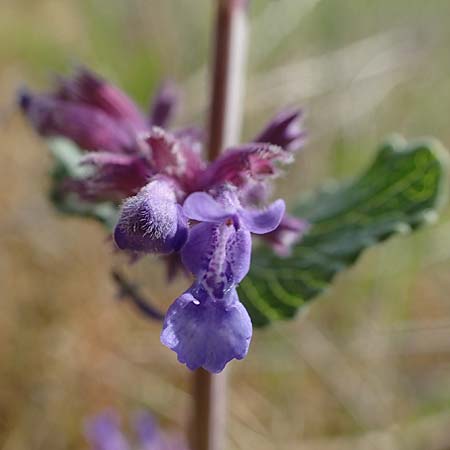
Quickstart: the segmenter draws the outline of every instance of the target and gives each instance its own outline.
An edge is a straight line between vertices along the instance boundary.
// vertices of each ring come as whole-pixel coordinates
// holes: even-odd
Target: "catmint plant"
[[[236,288],[250,270],[252,235],[261,236],[280,253],[289,253],[291,246],[300,239],[307,227],[304,221],[286,214],[284,200],[269,201],[272,181],[283,172],[280,165],[292,162],[296,152],[303,146],[305,135],[301,122],[301,111],[283,111],[271,119],[252,142],[226,149],[211,163],[204,158],[202,132],[194,127],[172,130],[154,124],[169,126],[168,120],[176,106],[176,89],[167,83],[157,92],[149,116],[145,116],[123,92],[87,69],[81,69],[70,79],[60,79],[55,89],[49,94],[35,94],[25,90],[20,93],[19,102],[29,121],[38,133],[45,137],[60,136],[70,139],[84,151],[79,163],[91,168],[84,177],[65,177],[60,186],[62,196],[74,195],[81,201],[94,204],[111,200],[121,207],[113,233],[114,242],[118,249],[140,257],[146,254],[171,255],[169,270],[174,271],[174,264],[194,276],[192,286],[171,304],[164,320],[161,342],[176,352],[179,360],[193,370],[201,367],[213,373],[219,373],[231,359],[243,359],[247,354],[252,334],[251,318],[240,301]]]
[[[55,166],[51,199],[60,211],[97,219],[107,227],[115,247],[135,260],[149,254],[159,255],[170,280],[178,274],[191,280],[191,286],[176,297],[163,315],[154,309],[120,273],[113,273],[123,295],[130,297],[146,316],[162,320],[161,342],[176,353],[179,361],[195,372],[193,438],[191,447],[197,450],[216,450],[223,447],[223,403],[224,383],[209,374],[221,372],[232,359],[242,359],[247,355],[254,327],[267,325],[276,320],[292,318],[303,305],[323,292],[337,274],[354,263],[365,249],[397,233],[415,229],[435,218],[446,181],[446,155],[439,143],[428,138],[408,142],[396,135],[381,144],[372,164],[354,179],[324,189],[297,201],[288,208],[284,200],[272,195],[276,178],[285,174],[286,167],[304,145],[306,136],[300,109],[287,108],[275,114],[249,142],[238,144],[244,54],[243,47],[248,2],[241,0],[217,0],[211,109],[205,130],[196,126],[175,128],[170,125],[178,104],[178,87],[165,81],[157,91],[146,115],[121,90],[86,68],[80,69],[72,77],[58,79],[50,92],[41,95],[24,88],[18,95],[18,104],[37,133],[52,141]],[[99,450],[126,449],[127,445],[112,418],[103,418],[89,432],[93,443],[105,428],[115,436],[115,448],[94,444]]]

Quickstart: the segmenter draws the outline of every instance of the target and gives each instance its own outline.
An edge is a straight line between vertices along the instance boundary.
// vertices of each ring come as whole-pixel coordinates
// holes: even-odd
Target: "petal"
[[[97,152],[93,153],[89,153],[81,160],[80,164],[93,166],[93,172],[85,178],[73,181],[71,190],[75,191],[83,198],[89,200],[121,200],[137,193],[141,188],[147,184],[151,174],[151,170],[147,162],[144,158],[137,156],[107,152]]]
[[[106,114],[112,117],[130,124],[138,131],[146,130],[145,120],[135,103],[120,89],[86,68],[81,68],[73,78],[65,79],[60,78],[60,84],[57,96],[61,99],[88,105],[100,110]]]
[[[251,255],[252,241],[250,232],[245,229],[241,228],[234,233],[228,240],[226,252],[226,257],[229,269],[234,284],[239,283],[247,274],[250,268]]]
[[[179,93],[174,83],[166,80],[159,88],[152,103],[149,116],[149,123],[153,126],[166,127],[173,117],[179,98]]]
[[[83,150],[103,150],[113,152],[131,151],[135,144],[135,140],[129,129],[118,121],[99,110],[87,105],[65,101],[46,96],[35,96],[24,90],[20,95],[19,102],[23,111],[37,132],[43,136],[63,136],[75,142]]]
[[[118,223],[114,231],[114,240],[120,249],[133,251],[167,253],[177,250],[183,245],[187,238],[187,222],[176,202],[175,193],[171,185],[163,180],[157,180],[152,181],[141,190],[137,195],[126,200],[123,205]]]
[[[204,190],[225,183],[230,183],[239,187],[245,184],[250,177],[257,180],[266,178],[276,173],[274,162],[279,161],[287,163],[291,162],[292,158],[290,154],[279,147],[265,143],[253,143],[240,146],[235,148],[227,149],[220,157],[210,164],[201,177],[198,177],[198,190]]]
[[[181,255],[184,266],[195,275],[212,297],[216,299],[223,299],[231,288],[241,281],[249,271],[252,245],[250,232],[244,228],[236,230],[234,225],[202,223],[193,227],[190,231],[188,241],[182,249]]]
[[[252,326],[250,318],[244,306],[240,303],[235,289],[229,292],[227,301],[212,301],[203,289],[193,286],[173,303],[167,313],[161,335],[161,342],[177,353],[179,362],[186,364],[189,369],[195,370],[201,367],[213,373],[218,373],[222,371],[227,363],[233,359],[243,359],[247,354],[252,334]]]
[[[210,195],[204,192],[195,192],[187,197],[183,205],[184,212],[188,218],[203,222],[212,222],[217,223],[222,221],[229,217],[237,211],[230,205],[226,207],[216,200]]]
[[[177,179],[177,180],[190,186],[193,180],[197,179],[197,174],[204,169],[204,163],[194,145],[190,145],[188,141],[175,136],[158,127],[153,127],[150,133],[144,140],[148,145],[151,152],[151,162],[156,172],[164,174]]]
[[[208,259],[212,253],[214,244],[213,240],[214,232],[217,226],[214,224],[205,222],[194,226],[189,233],[189,237],[181,252],[182,261],[184,266],[194,275],[198,275],[203,271],[207,270],[208,264]]]
[[[240,209],[239,216],[243,225],[251,232],[257,234],[264,234],[272,231],[277,228],[281,221],[285,211],[285,203],[283,199],[278,199],[267,208],[263,210]]]
[[[189,230],[187,219],[180,204],[176,204],[177,212],[177,231],[175,236],[172,242],[173,250],[177,252],[183,247],[186,242],[188,238]]]
[[[282,147],[283,148],[288,151],[296,151],[301,147],[305,139],[305,133],[301,125],[300,121],[302,117],[302,111],[297,109],[286,109],[277,114],[266,126],[258,136],[252,141],[257,142],[265,142]]]

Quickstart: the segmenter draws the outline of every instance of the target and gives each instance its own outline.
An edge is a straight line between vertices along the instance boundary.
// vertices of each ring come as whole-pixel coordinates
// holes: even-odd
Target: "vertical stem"
[[[244,78],[244,70],[246,55],[246,9],[247,0],[216,0],[218,4],[216,22],[212,74],[211,103],[209,121],[209,127],[208,156],[210,160],[214,160],[224,148],[238,142],[241,128]]]
[[[214,44],[212,75],[211,106],[208,124],[208,157],[210,161],[214,160],[225,147],[235,144],[239,141],[241,127],[244,77],[244,70],[246,55],[246,26],[247,0],[217,0],[217,11]],[[218,375],[214,375],[200,368],[194,374],[194,381],[193,394],[194,398],[193,419],[191,433],[191,450],[223,450],[225,446],[225,430],[227,377],[225,371]]]
[[[219,374],[214,375],[203,369],[199,369],[194,372],[193,389],[193,398],[194,402],[193,411],[193,419],[191,439],[191,450],[223,450],[225,441],[226,409],[227,376],[226,371]]]

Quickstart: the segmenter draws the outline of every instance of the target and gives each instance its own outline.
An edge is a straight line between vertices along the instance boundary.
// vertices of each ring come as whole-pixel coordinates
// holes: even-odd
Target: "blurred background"
[[[177,124],[203,123],[206,105],[207,79],[213,1],[199,0],[0,0],[0,221],[0,450],[61,450],[86,448],[82,430],[84,418],[112,406],[125,417],[143,406],[154,412],[165,426],[180,431],[186,426],[190,399],[190,374],[159,341],[160,325],[140,317],[129,303],[116,301],[110,271],[112,264],[126,266],[112,251],[100,224],[59,216],[46,199],[51,159],[44,143],[33,133],[14,106],[15,92],[22,84],[45,90],[55,73],[68,73],[73,66],[81,62],[124,88],[144,109],[159,81],[169,76],[185,89],[184,103]],[[381,450],[450,450],[450,212],[447,208],[438,223],[411,236],[399,236],[365,253],[354,269],[340,275],[333,288],[296,320],[255,332],[248,359],[231,365],[229,449]],[[278,189],[292,201],[327,178],[340,179],[358,173],[371,159],[379,142],[395,131],[410,138],[432,134],[450,146],[449,108],[450,100],[450,4],[449,0],[251,0],[251,35],[244,135],[251,138],[271,115],[284,106],[301,105],[306,109],[309,143]],[[166,287],[163,268],[149,257],[127,270],[147,295],[165,307],[184,287],[185,281]]]

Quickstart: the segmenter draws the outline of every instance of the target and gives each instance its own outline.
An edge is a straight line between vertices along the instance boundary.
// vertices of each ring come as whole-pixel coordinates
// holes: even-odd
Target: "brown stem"
[[[208,156],[210,160],[214,160],[224,148],[237,143],[239,139],[242,117],[242,113],[244,74],[244,69],[246,54],[246,0],[217,0],[218,6],[216,21],[212,74],[211,101],[209,120],[209,127]]]
[[[210,161],[214,160],[224,148],[237,143],[240,136],[243,95],[244,69],[246,53],[246,12],[247,0],[217,0],[217,11],[212,73],[211,105],[208,126],[208,157]],[[191,450],[223,450],[225,446],[226,392],[227,379],[226,370],[218,375],[214,375],[200,368],[194,374],[193,395],[194,399],[193,418],[191,430]]]

